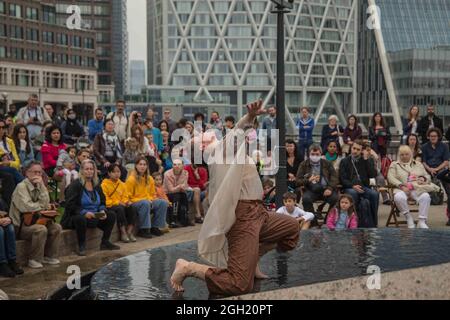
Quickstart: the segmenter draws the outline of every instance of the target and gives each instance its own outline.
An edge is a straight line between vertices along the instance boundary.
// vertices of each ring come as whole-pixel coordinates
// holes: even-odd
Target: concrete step
[[[71,230],[63,230],[61,237],[59,252],[59,257],[68,256],[74,254],[78,248],[78,244],[76,235],[75,231]],[[89,228],[86,234],[86,250],[98,250],[100,247],[101,240],[103,232],[97,228],[93,229]],[[29,250],[30,250],[30,242],[23,240],[19,240],[16,242],[17,262],[24,265],[27,263]],[[111,242],[117,242],[120,238],[120,234],[117,226],[115,226],[112,233],[111,238]]]

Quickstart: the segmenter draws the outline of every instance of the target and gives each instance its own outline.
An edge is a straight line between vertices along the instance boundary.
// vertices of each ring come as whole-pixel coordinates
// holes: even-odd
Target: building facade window
[[[42,41],[46,43],[50,43],[53,44],[54,42],[54,33],[50,31],[43,31],[43,36]]]
[[[26,33],[26,39],[30,41],[39,41],[39,31],[36,29],[31,28],[27,28]]]
[[[6,8],[5,3],[4,1],[0,1],[0,14],[5,14],[6,12]]]
[[[81,37],[79,36],[73,36],[72,39],[72,46],[77,48],[81,48]]]
[[[39,20],[38,14],[38,10],[37,8],[33,8],[27,7],[26,10],[26,19],[33,20]]]
[[[22,7],[20,5],[14,4],[10,4],[9,9],[9,15],[13,17],[20,18],[22,17]]]
[[[0,58],[6,58],[6,47],[4,46],[0,46]]]
[[[14,39],[23,39],[23,28],[19,26],[15,26],[14,25],[10,26],[10,37]]]
[[[51,24],[56,24],[56,12],[55,7],[49,6],[43,6],[42,9],[42,18],[44,22]]]

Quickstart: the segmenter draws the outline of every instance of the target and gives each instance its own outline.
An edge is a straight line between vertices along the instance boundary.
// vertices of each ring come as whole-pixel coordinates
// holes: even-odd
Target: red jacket
[[[42,161],[44,170],[47,170],[55,168],[56,166],[59,155],[60,150],[66,150],[67,146],[63,143],[62,143],[58,146],[54,146],[53,144],[46,141],[42,146],[41,150],[42,156]]]
[[[185,169],[188,173],[188,185],[192,188],[200,188],[203,192],[206,188],[205,184],[208,182],[208,173],[206,169],[202,167],[198,167],[198,171],[200,178],[201,179],[197,180],[194,174],[194,170],[191,165],[187,165],[189,166],[185,166]]]

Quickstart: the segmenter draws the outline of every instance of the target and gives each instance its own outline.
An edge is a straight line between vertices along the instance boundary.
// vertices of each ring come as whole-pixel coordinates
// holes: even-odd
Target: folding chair
[[[403,220],[399,221],[399,219],[401,215],[400,210],[398,209],[394,200],[394,191],[395,187],[391,186],[388,186],[387,190],[389,194],[391,201],[391,208],[389,216],[385,227],[389,227],[394,224],[397,229],[401,225],[406,225],[407,221],[403,219]],[[410,213],[417,213],[419,212],[418,207],[416,201],[412,200],[414,201],[408,201],[409,207],[410,205]],[[383,189],[387,189],[385,188],[380,188],[380,190]],[[413,208],[411,208],[412,205]]]

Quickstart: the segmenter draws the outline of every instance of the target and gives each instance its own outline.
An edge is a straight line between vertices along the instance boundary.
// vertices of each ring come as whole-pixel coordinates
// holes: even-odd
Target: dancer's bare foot
[[[178,259],[176,263],[176,266],[174,271],[170,279],[172,288],[177,292],[183,292],[184,290],[183,286],[182,285],[184,281],[188,274],[189,269],[188,271],[189,262],[183,259]]]
[[[256,268],[255,274],[255,278],[260,280],[264,280],[269,279],[269,276],[265,275],[267,274],[262,273],[262,272],[259,267],[259,263]]]

